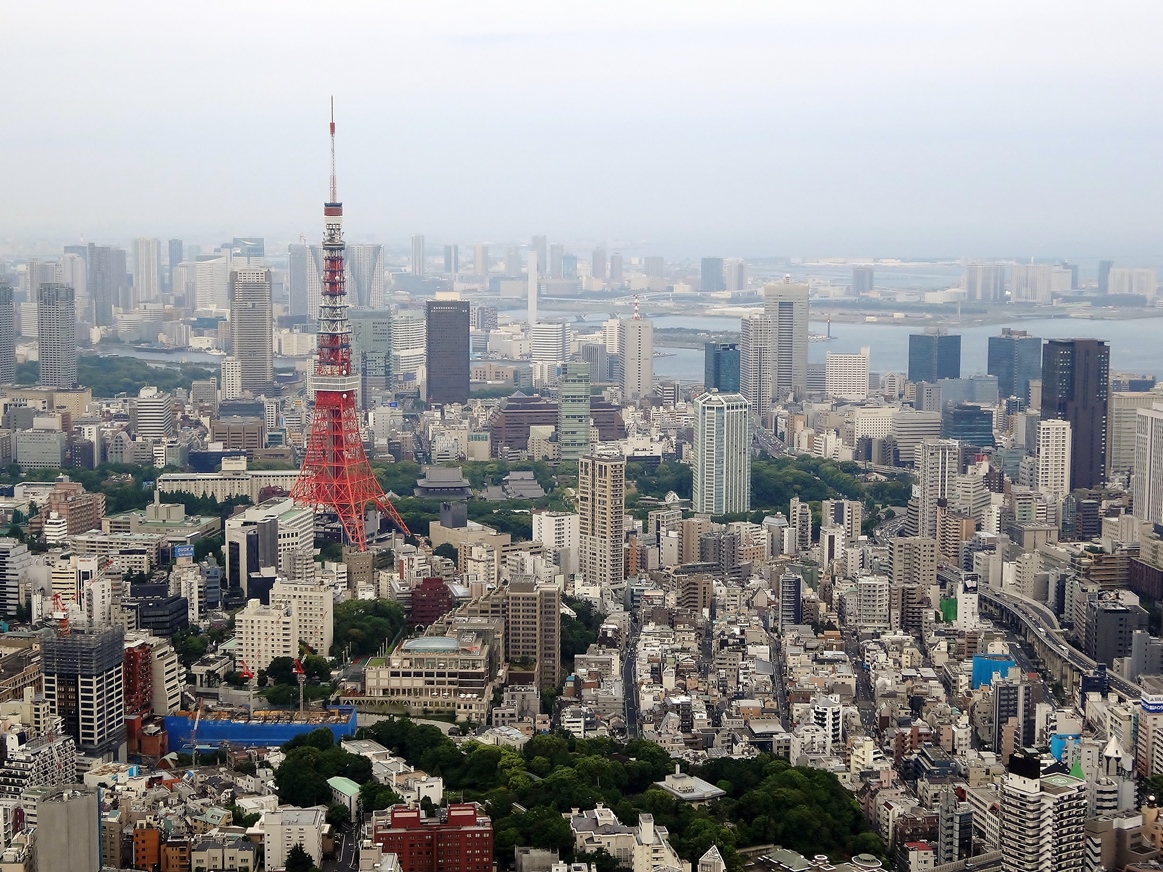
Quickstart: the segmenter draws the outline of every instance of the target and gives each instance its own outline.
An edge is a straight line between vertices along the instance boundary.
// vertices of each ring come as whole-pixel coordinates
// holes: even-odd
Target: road
[[[639,630],[638,623],[632,620],[630,636],[627,645],[623,668],[623,687],[627,738],[639,737],[640,733],[640,718],[638,692],[636,677],[636,646]]]
[[[358,855],[357,851],[359,839],[358,827],[349,824],[335,833],[336,845],[335,857],[324,861],[322,865],[323,872],[347,872],[358,869]]]
[[[856,698],[855,702],[862,724],[869,735],[875,735],[878,731],[878,725],[876,716],[875,697],[871,683],[870,672],[865,669],[858,640],[855,632],[846,632],[844,636],[846,652],[850,659],[855,674],[856,684]]]

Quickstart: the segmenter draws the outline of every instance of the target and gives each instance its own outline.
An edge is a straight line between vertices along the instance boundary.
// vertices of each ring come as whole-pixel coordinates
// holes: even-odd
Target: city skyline
[[[651,243],[666,255],[856,253],[1050,256],[1066,253],[1154,256],[1157,251],[1151,208],[1162,182],[1142,143],[1155,137],[1157,62],[1148,47],[1161,11],[1141,4],[1111,9],[1095,21],[1081,4],[984,4],[969,10],[917,8],[908,3],[801,10],[751,5],[593,7],[583,15],[507,3],[365,10],[346,50],[327,60],[313,48],[317,9],[309,4],[231,8],[231,34],[222,34],[215,15],[150,9],[150,21],[168,33],[164,47],[139,38],[134,3],[124,3],[122,29],[84,8],[60,17],[51,3],[11,10],[11,25],[24,32],[55,31],[51,45],[22,44],[4,60],[15,70],[34,65],[44,73],[11,98],[10,109],[30,130],[48,129],[86,132],[85,158],[65,161],[61,145],[26,136],[5,142],[4,161],[22,167],[0,212],[2,234],[69,239],[239,235],[258,230],[290,240],[309,230],[325,177],[300,171],[321,164],[327,143],[309,135],[317,109],[334,92],[350,135],[343,184],[352,192],[353,241],[401,242],[416,234],[441,243],[556,233],[557,238]],[[187,64],[213,43],[218,61],[173,117],[131,114],[127,105],[92,104],[72,83],[87,76],[87,35],[96,26],[106,32],[105,90],[147,97],[183,85]],[[248,33],[263,32],[285,49],[257,66]],[[520,109],[496,110],[491,103],[520,85]],[[245,102],[210,98],[223,92],[248,93]]]

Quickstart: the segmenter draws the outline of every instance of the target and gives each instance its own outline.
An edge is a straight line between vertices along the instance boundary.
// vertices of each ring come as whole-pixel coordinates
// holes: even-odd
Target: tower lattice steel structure
[[[410,532],[375,477],[363,448],[356,399],[359,377],[353,373],[351,335],[345,286],[345,245],[342,233],[342,204],[338,201],[335,168],[335,125],[333,103],[330,124],[331,151],[330,199],[324,206],[325,229],[323,242],[324,262],[318,332],[318,356],[314,379],[315,402],[309,437],[300,475],[290,495],[296,503],[335,514],[343,527],[346,541],[364,551],[367,547],[364,513],[369,504],[378,507],[405,535]]]

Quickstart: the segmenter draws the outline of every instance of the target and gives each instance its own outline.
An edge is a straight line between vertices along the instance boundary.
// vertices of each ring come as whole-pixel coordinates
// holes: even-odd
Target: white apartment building
[[[264,868],[270,872],[285,868],[287,855],[295,844],[301,844],[317,868],[322,866],[322,842],[326,810],[321,807],[299,808],[285,807],[279,810],[265,813],[257,826],[264,832],[263,842],[265,855]]]
[[[328,657],[332,645],[334,624],[334,595],[329,588],[313,580],[298,580],[290,581],[279,579],[273,585],[270,597],[272,605],[286,603],[292,605],[299,640],[305,642],[318,654]]]
[[[1060,505],[1062,501],[1070,492],[1070,477],[1072,450],[1072,434],[1069,422],[1062,420],[1040,420],[1038,428],[1037,469],[1037,489],[1056,505]]]
[[[953,495],[954,482],[960,471],[960,444],[957,440],[925,438],[915,448],[914,459],[918,480],[915,491],[919,503],[918,528],[913,534],[930,538],[936,538],[937,501],[950,499]]]
[[[558,552],[568,549],[576,556],[580,541],[580,517],[577,513],[556,511],[534,510],[532,514],[532,541],[541,542],[549,556],[556,558]]]
[[[239,657],[253,671],[265,669],[275,657],[299,657],[299,630],[293,606],[288,603],[266,606],[257,599],[250,599],[243,610],[236,613],[235,622],[236,650]]]
[[[713,392],[700,395],[695,401],[694,459],[692,511],[716,515],[745,512],[750,509],[751,488],[750,425],[750,403],[742,394]]]
[[[1163,524],[1163,402],[1157,402],[1150,408],[1137,409],[1134,460],[1133,499],[1135,516],[1148,523]]]

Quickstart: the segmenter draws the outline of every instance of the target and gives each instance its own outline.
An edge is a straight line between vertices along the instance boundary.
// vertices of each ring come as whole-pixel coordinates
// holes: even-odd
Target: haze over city
[[[314,237],[315,207],[325,186],[326,139],[322,122],[329,95],[337,95],[342,184],[351,240],[401,245],[415,232],[436,241],[515,240],[543,231],[574,242],[606,242],[688,258],[719,249],[745,256],[790,255],[1081,257],[1109,255],[1149,259],[1158,253],[1160,60],[1156,45],[1163,9],[1152,3],[796,4],[732,3],[403,3],[86,4],[46,2],[6,5],[0,25],[10,38],[0,63],[7,130],[0,149],[6,179],[0,210],[0,237],[69,240],[145,235]]]

